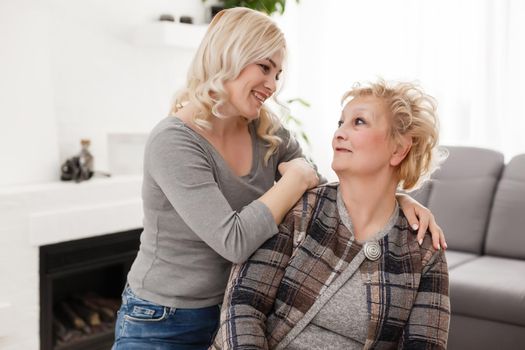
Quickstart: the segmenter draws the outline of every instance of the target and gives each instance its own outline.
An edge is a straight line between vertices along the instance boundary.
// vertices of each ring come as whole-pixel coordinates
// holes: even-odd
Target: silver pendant
[[[378,260],[381,256],[381,248],[378,242],[374,241],[369,241],[364,244],[363,250],[364,248],[364,253],[367,259],[374,261]]]

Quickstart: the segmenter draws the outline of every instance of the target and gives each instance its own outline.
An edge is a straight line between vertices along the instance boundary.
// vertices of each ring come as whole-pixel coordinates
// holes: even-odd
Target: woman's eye
[[[343,124],[344,123],[343,120],[339,120],[337,124],[338,126],[339,129]]]
[[[357,125],[362,125],[366,124],[365,120],[359,117],[358,117],[354,119],[354,124]]]
[[[263,64],[259,64],[259,65],[261,68],[264,74],[266,74],[270,72],[270,67],[267,65]]]

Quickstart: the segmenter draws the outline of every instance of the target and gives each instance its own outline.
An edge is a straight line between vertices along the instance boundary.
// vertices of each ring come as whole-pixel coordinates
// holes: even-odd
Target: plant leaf
[[[307,135],[303,130],[301,133],[301,136],[304,140],[307,145],[310,145],[310,141],[308,136]]]
[[[297,102],[303,106],[305,107],[309,107],[311,106],[310,103],[301,98],[295,98],[285,101],[289,104],[293,104],[291,103]]]

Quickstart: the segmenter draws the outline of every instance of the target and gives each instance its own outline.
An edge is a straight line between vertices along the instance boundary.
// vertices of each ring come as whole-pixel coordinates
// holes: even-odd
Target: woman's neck
[[[211,128],[200,128],[195,124],[193,119],[198,110],[198,109],[190,103],[179,110],[174,116],[177,117],[193,128],[195,130],[207,138],[214,140],[227,140],[229,136],[238,134],[239,133],[247,132],[247,121],[240,117],[220,118],[212,117],[207,120],[209,121]]]
[[[375,236],[388,222],[396,206],[396,199],[395,197],[397,182],[385,180],[380,178],[341,176],[339,188],[344,203],[352,222],[355,238],[359,241],[365,241]]]

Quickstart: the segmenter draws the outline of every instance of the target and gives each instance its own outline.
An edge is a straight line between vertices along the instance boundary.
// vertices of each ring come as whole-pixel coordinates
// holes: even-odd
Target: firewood
[[[91,330],[84,320],[65,302],[63,301],[59,303],[59,309],[62,314],[67,320],[74,328],[82,331],[87,334],[91,333]]]
[[[80,300],[76,300],[71,302],[71,305],[76,312],[85,322],[91,326],[97,326],[101,324],[100,316],[96,310],[89,308],[82,304]]]
[[[75,329],[67,329],[65,335],[64,333],[62,337],[54,335],[56,336],[56,345],[58,345],[70,343],[75,341],[83,336],[83,332],[79,330]]]
[[[85,295],[84,294],[83,298],[99,306],[108,308],[112,310],[115,312],[119,309],[121,304],[121,300],[116,298],[107,298],[101,297],[93,293],[89,293]]]
[[[112,309],[98,305],[92,301],[87,299],[81,299],[82,303],[87,307],[98,312],[99,315],[101,320],[105,322],[114,322],[116,317],[115,313]]]
[[[101,306],[94,301],[95,298],[101,298],[92,293],[87,294],[77,295],[73,296],[74,300],[81,303],[81,304],[90,309],[96,311],[99,315],[101,321],[105,322],[109,322],[113,323],[116,318],[116,311],[104,306]]]
[[[72,333],[67,331],[68,330],[61,320],[59,320],[57,316],[53,317],[53,331],[56,338],[64,342],[68,342],[71,338],[72,337]]]

